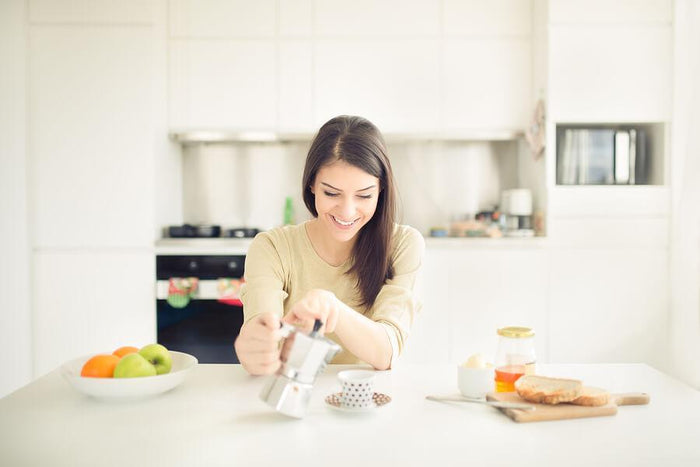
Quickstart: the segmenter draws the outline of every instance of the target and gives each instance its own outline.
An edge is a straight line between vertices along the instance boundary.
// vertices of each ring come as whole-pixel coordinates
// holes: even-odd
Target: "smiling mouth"
[[[336,217],[331,215],[331,216],[334,221],[335,222],[341,226],[346,227],[352,226],[353,224],[359,220],[359,218],[349,222],[342,221],[337,218]]]

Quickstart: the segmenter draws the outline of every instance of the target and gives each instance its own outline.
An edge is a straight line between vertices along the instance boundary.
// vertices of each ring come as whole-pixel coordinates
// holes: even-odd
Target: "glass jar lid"
[[[498,335],[509,338],[521,338],[532,337],[535,335],[533,330],[531,328],[525,327],[511,326],[498,329],[497,332]]]

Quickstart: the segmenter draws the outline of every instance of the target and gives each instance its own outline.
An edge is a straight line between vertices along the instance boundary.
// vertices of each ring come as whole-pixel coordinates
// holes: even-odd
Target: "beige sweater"
[[[240,295],[244,306],[245,322],[263,312],[273,312],[281,317],[310,290],[319,288],[331,291],[343,302],[355,310],[384,325],[393,349],[392,364],[403,351],[412,325],[421,308],[421,304],[414,293],[414,287],[421,266],[425,245],[422,235],[415,229],[409,226],[395,225],[391,258],[395,276],[384,284],[370,310],[359,306],[359,293],[356,289],[354,277],[343,274],[350,268],[350,260],[339,266],[331,266],[318,256],[311,243],[304,224],[280,227],[257,235],[248,250],[245,265],[245,282]],[[334,359],[332,363],[360,363],[359,359],[344,348]],[[326,336],[343,346],[337,337],[332,333]]]

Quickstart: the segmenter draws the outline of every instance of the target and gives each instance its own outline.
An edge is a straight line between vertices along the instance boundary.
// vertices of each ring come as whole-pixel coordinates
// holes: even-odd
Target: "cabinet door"
[[[438,71],[439,43],[437,39],[390,39],[382,40],[363,38],[359,40],[330,39],[317,41],[315,48],[315,97],[314,106],[316,122],[318,126],[332,117],[343,114],[360,115],[371,120],[384,132],[431,131],[438,129]]]
[[[444,41],[444,89],[442,97],[444,127],[449,131],[457,131],[461,129],[521,129],[526,127],[531,113],[532,65],[532,51],[530,37],[520,38],[472,39],[452,38]]]
[[[277,100],[275,54],[275,43],[270,40],[245,39],[237,40],[205,40],[171,39],[169,73],[171,86],[170,93],[170,128],[219,128],[249,130],[276,128]]]
[[[536,334],[536,352],[540,361],[547,361],[547,305],[546,301],[548,281],[548,259],[546,250],[529,250],[512,249],[494,250],[471,250],[453,251],[449,268],[449,301],[447,313],[449,317],[449,328],[450,362],[461,363],[472,354],[481,352],[489,362],[494,360],[497,344],[496,329],[507,326],[525,326],[533,328]]]
[[[551,118],[561,121],[600,121],[605,122],[628,121],[666,121],[671,117],[672,29],[666,24],[636,25],[623,23],[610,25],[568,24],[557,24],[550,26],[550,84],[549,97]]]
[[[156,8],[154,1],[134,0],[102,0],[98,2],[91,1],[59,0],[32,0],[27,3],[29,23],[56,24],[100,24],[123,25],[127,23],[132,24],[147,24],[153,22]]]
[[[152,28],[118,25],[101,28],[40,26],[30,27],[28,54],[28,133],[30,165],[31,216],[34,229],[34,245],[40,247],[111,246],[146,246],[152,243],[154,232],[154,134],[153,67],[154,53]]]
[[[610,2],[609,0],[549,0],[549,11],[550,21],[554,23],[567,22],[581,22],[603,24],[608,23],[633,22],[639,24],[648,23],[671,22],[673,17],[673,0],[639,0]]]
[[[54,369],[68,360],[92,353],[110,352],[123,345],[141,346],[156,341],[155,262],[151,253],[125,251],[118,253],[95,250],[86,253],[64,252],[43,252],[34,254],[34,301],[33,305],[34,373],[38,376]]]
[[[668,254],[666,249],[641,248],[597,249],[579,248],[552,250],[550,298],[550,358],[552,362],[561,363],[644,362],[654,365],[662,364],[666,345],[666,335],[668,304]]]
[[[414,323],[405,351],[401,358],[400,363],[423,363],[432,364],[447,363],[449,350],[448,346],[449,330],[448,317],[448,283],[450,255],[449,251],[430,249],[426,250],[421,274],[416,285],[416,292],[423,304],[423,309]]]
[[[414,0],[410,2],[403,0],[384,0],[379,2],[372,0],[357,0],[350,2],[343,0],[325,0],[321,2],[314,2],[313,11],[315,34],[326,37],[346,37],[350,36],[371,38],[384,37],[438,35],[440,26],[440,3],[433,0]]]
[[[200,39],[209,38],[245,38],[266,36],[273,37],[275,33],[275,15],[276,11],[275,0],[258,0],[253,2],[244,0],[169,0],[168,15],[171,37]]]
[[[284,132],[306,132],[313,133],[317,130],[314,126],[313,113],[313,69],[312,44],[310,40],[290,40],[280,42],[279,49],[279,131]]]

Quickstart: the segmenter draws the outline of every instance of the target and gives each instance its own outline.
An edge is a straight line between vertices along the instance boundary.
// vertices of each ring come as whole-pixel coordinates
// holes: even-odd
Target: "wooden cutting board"
[[[616,415],[619,406],[626,405],[644,405],[649,403],[650,399],[649,395],[645,393],[624,393],[622,394],[611,394],[609,403],[605,405],[596,407],[581,406],[563,403],[555,405],[532,403],[537,409],[530,411],[518,409],[499,409],[516,422],[528,422],[569,419]],[[487,394],[486,399],[492,401],[530,403],[520,398],[516,392],[505,392],[499,393],[494,392]]]

